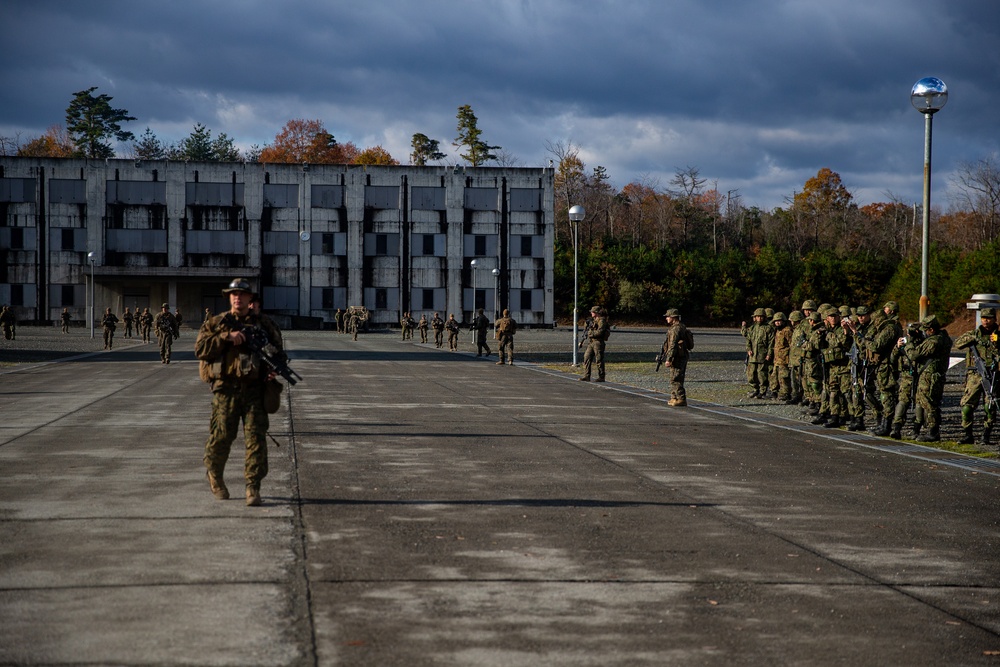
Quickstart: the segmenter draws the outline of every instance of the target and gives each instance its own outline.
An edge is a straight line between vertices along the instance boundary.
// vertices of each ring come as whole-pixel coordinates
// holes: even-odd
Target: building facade
[[[551,326],[553,319],[553,170],[549,168],[479,168],[146,161],[0,157],[0,304],[12,305],[20,321],[57,321],[64,307],[80,322],[109,308],[120,315],[125,307],[158,310],[162,301],[180,309],[187,322],[196,323],[206,307],[214,313],[229,307],[220,290],[235,277],[245,277],[261,292],[265,310],[286,326],[329,326],[337,309],[363,305],[372,311],[374,325],[398,324],[401,313],[454,315],[467,323],[476,307],[494,315],[505,308],[524,326]]]

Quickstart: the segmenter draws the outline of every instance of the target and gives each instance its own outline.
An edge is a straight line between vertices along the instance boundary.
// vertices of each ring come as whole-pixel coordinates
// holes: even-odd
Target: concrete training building
[[[489,316],[506,307],[521,325],[550,326],[553,321],[553,170],[549,168],[488,168],[230,163],[0,157],[0,305],[11,304],[20,321],[57,321],[64,306],[76,321],[86,321],[90,307],[99,317],[107,307],[120,316],[125,307],[158,311],[162,301],[180,309],[187,322],[197,324],[205,308],[217,313],[229,307],[220,290],[235,277],[246,277],[261,292],[265,310],[286,327],[330,325],[338,308],[363,305],[372,311],[374,325],[398,324],[402,312],[449,315],[468,323],[475,308],[482,307]]]

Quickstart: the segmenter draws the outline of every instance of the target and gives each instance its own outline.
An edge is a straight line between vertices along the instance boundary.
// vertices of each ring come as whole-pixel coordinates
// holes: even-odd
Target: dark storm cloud
[[[823,166],[836,170],[864,202],[882,199],[888,190],[910,201],[920,197],[923,121],[908,103],[909,87],[922,76],[935,75],[947,81],[953,99],[935,121],[936,193],[948,184],[944,176],[962,160],[975,160],[999,149],[996,134],[1000,88],[1000,3],[916,0],[777,1],[501,1],[392,0],[363,3],[322,0],[123,2],[92,0],[88,2],[7,2],[0,11],[6,30],[0,86],[0,134],[36,135],[62,119],[73,92],[95,85],[140,119],[130,128],[138,134],[148,125],[163,139],[178,140],[198,121],[247,145],[267,143],[292,118],[319,118],[338,139],[364,146],[381,144],[405,163],[412,133],[425,132],[451,152],[457,106],[471,104],[486,138],[530,165],[547,164],[546,142],[573,141],[589,167],[604,165],[618,186],[640,178],[667,186],[676,169],[692,166],[724,192],[737,189],[749,205],[778,206]]]

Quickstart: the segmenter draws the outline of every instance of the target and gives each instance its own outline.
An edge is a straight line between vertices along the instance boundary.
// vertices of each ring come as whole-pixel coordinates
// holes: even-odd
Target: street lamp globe
[[[585,218],[586,212],[584,207],[580,205],[573,205],[569,210],[569,217],[570,221],[576,223],[581,222]]]
[[[913,107],[922,113],[932,114],[943,108],[947,102],[948,96],[948,90],[946,84],[937,77],[925,77],[916,82],[911,91],[910,100]]]

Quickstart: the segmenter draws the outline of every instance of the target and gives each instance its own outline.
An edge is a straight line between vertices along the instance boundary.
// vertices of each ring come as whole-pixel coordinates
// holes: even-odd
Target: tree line
[[[667,306],[680,308],[689,322],[728,324],[739,322],[756,307],[768,306],[788,312],[807,298],[839,304],[870,305],[889,299],[899,301],[903,318],[915,318],[920,294],[921,210],[888,192],[885,201],[859,206],[837,172],[823,167],[781,206],[769,211],[745,204],[738,190],[722,190],[692,166],[677,169],[666,187],[649,178],[615,188],[605,167],[587,168],[573,142],[546,143],[555,171],[555,300],[557,317],[571,318],[574,246],[578,242],[580,295],[584,308],[599,304],[620,320],[657,323]],[[115,157],[112,140],[126,144],[125,157],[140,159],[394,165],[400,163],[380,145],[366,148],[338,141],[320,120],[290,119],[270,144],[239,150],[233,139],[197,123],[189,136],[171,145],[161,141],[149,127],[138,137],[121,126],[138,119],[111,105],[112,98],[91,88],[75,93],[66,111],[66,125],[53,125],[43,135],[21,144],[16,138],[0,137],[0,154],[39,157]],[[974,292],[998,293],[997,238],[1000,231],[1000,166],[995,155],[962,165],[952,183],[954,196],[950,212],[931,211],[930,307],[947,322]],[[455,146],[459,158],[471,165],[521,166],[517,157],[486,141],[471,105],[458,107]],[[417,132],[411,140],[410,164],[421,166],[447,159],[439,141]],[[575,230],[567,215],[569,207],[581,203],[588,214]]]

